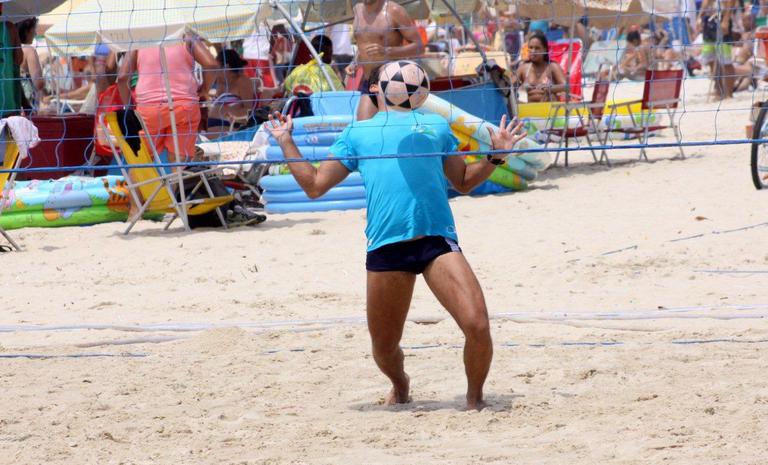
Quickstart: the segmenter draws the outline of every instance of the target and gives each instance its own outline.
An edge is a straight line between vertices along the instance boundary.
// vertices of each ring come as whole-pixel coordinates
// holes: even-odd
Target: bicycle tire
[[[759,170],[759,158],[761,145],[768,143],[763,143],[755,142],[753,141],[768,137],[768,131],[765,130],[766,134],[762,134],[766,118],[768,114],[768,102],[762,102],[760,105],[760,110],[753,127],[751,149],[750,167],[753,183],[756,189],[760,190],[768,188],[768,184],[761,178]]]

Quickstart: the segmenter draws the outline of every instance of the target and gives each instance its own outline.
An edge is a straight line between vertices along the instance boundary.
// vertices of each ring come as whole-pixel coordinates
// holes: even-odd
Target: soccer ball
[[[388,106],[411,110],[419,108],[425,101],[429,94],[430,87],[426,72],[416,63],[409,61],[396,61],[385,64],[380,73],[379,86]]]

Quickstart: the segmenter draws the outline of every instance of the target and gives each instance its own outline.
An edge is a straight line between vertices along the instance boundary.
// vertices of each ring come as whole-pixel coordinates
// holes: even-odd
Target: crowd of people
[[[479,0],[467,27],[438,20],[412,20],[398,3],[374,0],[356,4],[353,24],[341,23],[326,26],[310,37],[320,57],[313,62],[309,48],[284,22],[259,24],[254,34],[243,41],[223,44],[204,44],[209,53],[206,67],[196,63],[198,87],[211,93],[197,96],[214,101],[207,113],[214,133],[247,126],[254,109],[269,103],[273,98],[324,90],[357,89],[366,92],[368,77],[375,66],[390,59],[432,60],[438,66],[425,66],[434,76],[455,74],[459,57],[465,52],[476,52],[478,48],[506,52],[504,68],[524,101],[565,100],[567,70],[549,56],[548,42],[561,38],[580,38],[584,54],[593,42],[607,38],[624,39],[626,45],[612,69],[613,79],[644,80],[646,69],[685,66],[690,74],[705,68],[713,80],[713,92],[721,98],[729,98],[734,92],[754,87],[767,73],[754,59],[757,29],[767,24],[768,0],[755,0],[750,4],[742,0],[701,0],[694,15],[682,15],[676,19],[644,16],[637,24],[602,30],[590,26],[587,16],[571,26],[518,16],[514,1]],[[5,21],[0,35],[3,45],[2,85],[6,87],[0,107],[2,114],[56,113],[64,110],[95,112],[99,96],[115,83],[121,58],[104,45],[95,46],[92,56],[67,58],[54,57],[43,47],[36,47],[37,20],[33,18],[15,24]],[[370,115],[373,107],[364,103],[359,112]],[[202,87],[204,75],[209,85]]]

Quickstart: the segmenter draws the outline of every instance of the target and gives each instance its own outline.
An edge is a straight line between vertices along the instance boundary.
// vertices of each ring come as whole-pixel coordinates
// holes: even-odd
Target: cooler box
[[[21,168],[82,166],[87,163],[93,149],[93,139],[95,119],[94,115],[78,114],[35,116],[30,119],[36,125],[41,141],[36,147],[30,150],[30,156],[21,162]],[[25,173],[18,175],[24,179],[55,179],[73,174],[73,170],[64,170],[60,171],[53,171]]]

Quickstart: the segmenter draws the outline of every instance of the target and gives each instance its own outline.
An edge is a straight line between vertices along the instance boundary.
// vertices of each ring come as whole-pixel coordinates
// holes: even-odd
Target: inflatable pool
[[[347,178],[324,195],[316,199],[311,199],[305,194],[292,175],[288,174],[264,176],[259,183],[264,190],[263,198],[266,202],[266,212],[271,213],[303,212],[358,209],[366,208],[365,190],[362,178],[358,172],[350,174]]]
[[[0,199],[3,208],[0,217],[0,226],[6,229],[16,229],[24,227],[54,227],[93,224],[126,220],[129,206],[129,192],[123,176],[106,176],[97,178],[70,176],[56,180],[16,182],[14,188],[6,192]]]
[[[274,213],[318,211],[359,208],[365,207],[365,192],[359,173],[353,173],[340,185],[335,187],[319,199],[308,199],[284,165],[270,169],[270,175],[261,180],[267,212]],[[450,123],[452,131],[459,141],[458,150],[462,152],[488,151],[491,147],[488,129],[497,130],[497,126],[474,116],[438,97],[431,95],[418,112],[440,114]],[[324,160],[330,155],[330,147],[346,126],[352,123],[353,115],[325,115],[294,119],[294,138],[302,157],[312,160]],[[508,157],[506,163],[496,169],[485,183],[474,190],[469,195],[478,195],[525,190],[536,177],[538,172],[546,168],[551,162],[551,156],[545,152],[533,152]],[[282,151],[274,139],[267,136],[264,151],[265,159],[277,162],[283,158]],[[529,137],[520,142],[515,148],[521,149],[540,148],[539,144]],[[473,155],[464,157],[466,163],[473,163],[482,160],[483,156]]]

